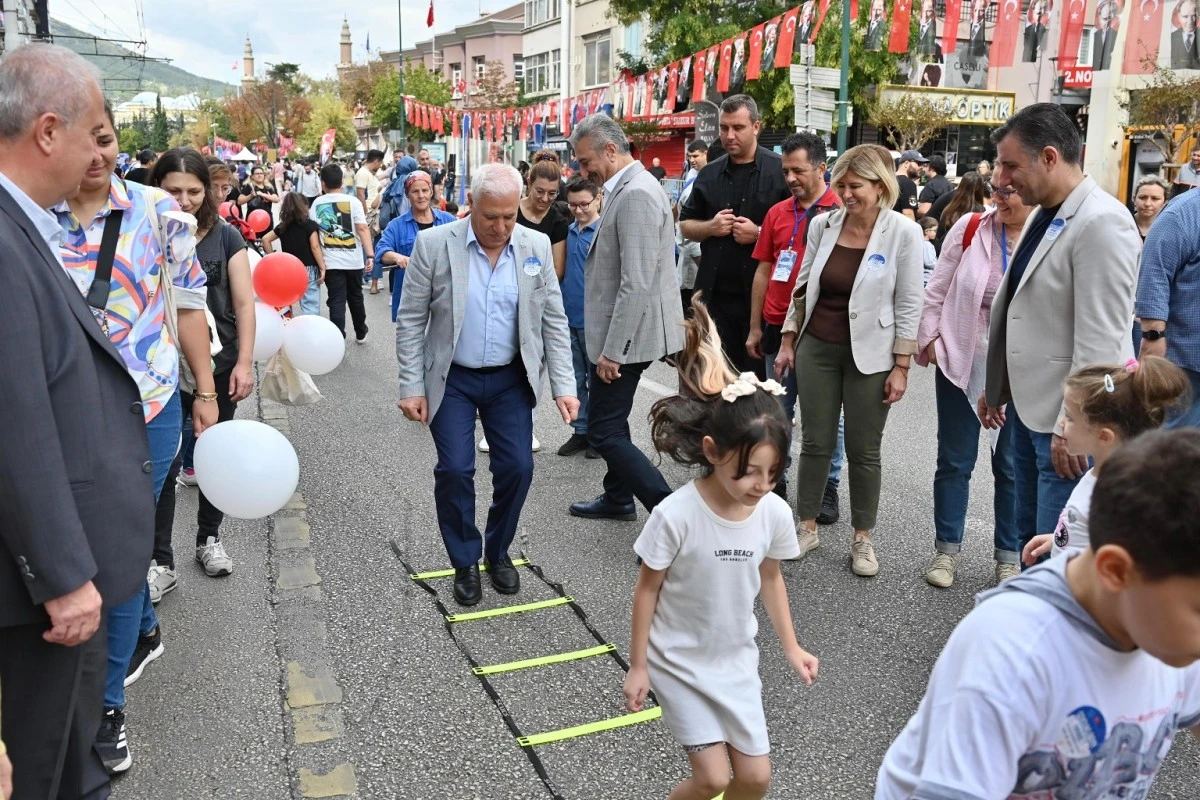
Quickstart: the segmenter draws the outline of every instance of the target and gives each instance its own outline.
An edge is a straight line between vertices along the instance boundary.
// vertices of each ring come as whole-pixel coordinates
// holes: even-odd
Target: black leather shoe
[[[575,433],[561,446],[557,452],[558,456],[571,456],[586,450],[588,446],[586,435]]]
[[[823,525],[829,525],[837,522],[840,516],[838,490],[837,486],[827,483],[822,500],[820,512],[816,518],[816,522]]]
[[[498,593],[509,595],[519,592],[520,584],[519,572],[514,566],[510,557],[506,555],[496,562],[488,564],[488,573],[493,587]]]
[[[593,460],[601,458],[600,454],[594,448],[589,445],[586,450],[585,455],[585,459]]]
[[[636,521],[636,507],[634,503],[624,504],[617,504],[610,501],[604,494],[591,501],[583,501],[572,504],[569,509],[569,513],[574,516],[591,519],[608,519],[624,521]]]
[[[453,589],[454,598],[460,606],[472,606],[478,604],[482,598],[482,592],[478,565],[473,564],[467,567],[456,568]]]

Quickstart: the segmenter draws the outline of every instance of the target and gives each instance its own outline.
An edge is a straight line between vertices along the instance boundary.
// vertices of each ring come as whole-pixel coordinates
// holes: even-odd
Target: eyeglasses
[[[552,190],[548,191],[537,188],[532,188],[532,194],[539,198],[553,200],[557,198],[560,193],[556,190]]]
[[[586,202],[574,203],[568,203],[568,208],[573,211],[582,211],[587,209],[596,201],[596,197]]]
[[[1011,197],[1017,191],[1010,187],[999,187],[989,184],[993,194],[1006,198]]]

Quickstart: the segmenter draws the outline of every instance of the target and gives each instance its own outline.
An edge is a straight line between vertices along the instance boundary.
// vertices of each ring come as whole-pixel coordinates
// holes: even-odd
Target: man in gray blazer
[[[1070,455],[1062,436],[1063,382],[1071,372],[1088,365],[1124,363],[1133,354],[1129,329],[1133,311],[1140,238],[1128,210],[1081,171],[1082,140],[1075,122],[1057,105],[1042,102],[1024,108],[991,135],[999,150],[992,182],[997,191],[1015,190],[1025,204],[1039,207],[1030,217],[1011,256],[992,305],[985,394],[980,403],[980,416],[986,427],[997,428],[1011,416],[1016,490],[1016,522],[1022,547],[1036,534],[1052,532],[1071,492],[1088,467],[1086,458]]]
[[[589,393],[588,442],[606,461],[608,469],[603,482],[604,493],[593,500],[571,504],[570,514],[584,518],[636,519],[635,496],[649,511],[672,491],[659,471],[632,442],[628,422],[640,377],[652,361],[683,349],[683,317],[674,264],[674,221],[669,198],[655,179],[631,155],[628,140],[617,122],[599,113],[585,118],[576,127],[570,140],[582,171],[596,182],[604,181],[604,202],[598,229],[586,261],[585,336],[588,359],[594,364]]]
[[[0,62],[0,252],[5,287],[0,292],[0,317],[5,320],[5,341],[0,350],[0,385],[4,400],[0,422],[0,725],[13,765],[16,798],[108,797],[108,774],[92,746],[101,722],[107,649],[102,613],[143,590],[153,539],[154,502],[147,436],[138,387],[63,267],[58,249],[64,231],[47,210],[75,191],[93,158],[99,158],[94,136],[107,122],[94,67],[64,48],[36,43],[11,50]]]
[[[579,412],[568,327],[548,237],[515,224],[522,185],[518,170],[504,164],[486,164],[472,174],[469,218],[420,233],[406,271],[404,291],[397,317],[397,353],[399,364],[400,408],[408,419],[429,424],[438,455],[434,492],[439,527],[455,574],[453,592],[460,605],[474,605],[482,599],[478,563],[483,555],[494,589],[506,595],[519,591],[519,577],[508,553],[533,475],[531,415],[547,373],[558,409],[566,424]],[[475,421],[477,413],[490,446],[493,497],[483,537],[475,525]]]

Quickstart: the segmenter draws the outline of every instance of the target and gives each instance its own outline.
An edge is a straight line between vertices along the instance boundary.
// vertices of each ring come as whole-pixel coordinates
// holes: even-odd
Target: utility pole
[[[398,44],[399,96],[401,118],[400,119],[400,136],[402,143],[406,143],[406,137],[405,133],[406,123],[406,116],[405,107],[403,102],[404,94],[404,61],[402,53],[403,49],[403,19],[402,4],[398,1]]]
[[[839,157],[847,149],[848,139],[848,118],[849,96],[848,79],[850,67],[850,44],[851,30],[850,7],[851,0],[843,0],[842,17],[841,77],[841,84],[840,88],[841,100],[838,107],[837,149]]]

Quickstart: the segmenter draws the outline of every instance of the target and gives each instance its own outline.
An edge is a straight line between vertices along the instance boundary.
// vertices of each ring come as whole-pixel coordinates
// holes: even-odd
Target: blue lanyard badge
[[[1002,259],[1002,275],[1006,273],[1008,268],[1008,258],[1006,234],[1004,233],[1003,226],[1000,227],[1000,247]]]
[[[795,199],[794,212],[794,226],[786,249],[779,253],[771,279],[772,281],[785,282],[789,280],[796,263],[797,254],[794,248],[794,243],[799,231],[802,216],[800,212],[800,202]],[[814,202],[802,217],[806,223],[806,228],[818,211],[818,203]]]

